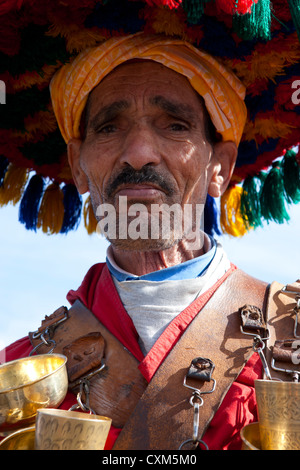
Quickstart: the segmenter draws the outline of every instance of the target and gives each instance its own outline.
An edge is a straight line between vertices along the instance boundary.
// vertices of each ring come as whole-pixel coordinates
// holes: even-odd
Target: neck
[[[177,265],[200,256],[207,252],[210,248],[210,242],[209,238],[206,234],[204,237],[204,243],[202,248],[198,250],[191,250],[188,243],[181,241],[177,244],[167,249],[159,251],[129,251],[121,250],[111,245],[112,254],[117,265],[122,269],[137,276],[141,276],[153,272]]]

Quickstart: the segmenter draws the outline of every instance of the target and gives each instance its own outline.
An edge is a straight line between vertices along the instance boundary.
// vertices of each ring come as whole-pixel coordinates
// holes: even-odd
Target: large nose
[[[131,128],[126,137],[123,148],[122,154],[120,160],[121,164],[125,166],[129,165],[136,170],[139,170],[146,165],[158,165],[161,161],[161,157],[158,146],[158,139],[154,132],[148,125],[139,123]]]

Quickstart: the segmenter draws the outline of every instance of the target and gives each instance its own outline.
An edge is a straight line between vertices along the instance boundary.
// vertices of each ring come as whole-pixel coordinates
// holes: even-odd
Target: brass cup
[[[103,450],[111,425],[111,419],[106,417],[74,411],[69,411],[53,409],[40,409],[37,413],[36,421],[35,446],[35,450]]]
[[[35,427],[34,426],[26,428],[17,431],[11,434],[5,438],[0,442],[0,450],[34,450],[35,431]]]
[[[27,427],[34,423],[38,408],[45,408],[49,407],[54,408],[59,406],[65,397],[68,389],[68,380],[66,366],[66,356],[55,354],[48,354],[29,357],[13,361],[0,365],[0,435],[5,436],[12,432],[22,428]]]
[[[255,380],[255,387],[258,411],[261,444],[262,450],[300,450],[300,383],[292,382],[282,382],[274,380]]]
[[[241,431],[242,446],[242,450],[261,450],[260,434],[259,423],[255,422],[245,426]]]

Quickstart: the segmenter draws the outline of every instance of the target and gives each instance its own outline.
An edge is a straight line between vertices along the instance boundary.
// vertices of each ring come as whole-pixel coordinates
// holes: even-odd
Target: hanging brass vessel
[[[107,417],[75,411],[69,411],[58,409],[39,409],[37,413],[35,435],[35,450],[103,450],[111,425],[112,420]]]
[[[257,422],[246,425],[241,431],[242,447],[242,450],[261,450],[260,433],[259,424],[260,423]]]
[[[44,354],[20,359],[0,365],[0,435],[5,436],[19,429],[30,426],[34,423],[38,408],[53,408],[58,407],[65,398],[68,388],[68,381],[66,365],[67,357],[57,354]]]
[[[35,426],[26,428],[21,429],[11,434],[5,438],[0,442],[0,450],[35,450]]]
[[[255,387],[259,421],[260,438],[262,450],[300,450],[300,382],[288,382],[272,380],[255,380]]]

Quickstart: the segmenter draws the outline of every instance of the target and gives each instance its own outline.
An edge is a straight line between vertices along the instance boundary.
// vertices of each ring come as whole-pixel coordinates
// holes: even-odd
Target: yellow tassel
[[[61,36],[65,38],[66,42],[66,48],[69,53],[79,53],[84,50],[90,47],[93,47],[102,42],[106,39],[104,35],[97,28],[89,29],[85,29],[78,25],[72,24],[65,24],[65,22],[59,22],[56,18],[55,21],[49,29],[46,35],[54,37]]]
[[[29,171],[25,168],[20,167],[10,164],[6,173],[3,183],[2,187],[0,189],[0,206],[3,206],[11,202],[14,205],[18,203],[22,196],[28,177]]]
[[[185,37],[185,29],[183,24],[178,17],[175,11],[168,9],[170,8],[159,7],[156,11],[156,15],[152,24],[154,31],[158,34],[165,34],[171,36],[178,36],[184,39]]]
[[[36,140],[38,133],[42,133],[44,135],[55,131],[57,127],[57,122],[54,114],[51,108],[48,108],[48,111],[40,111],[32,115],[27,116],[24,120],[24,126],[27,132],[21,130],[17,130],[12,132],[12,139],[18,139],[20,143],[26,142],[30,142]]]
[[[93,210],[90,196],[86,199],[83,210],[84,222],[85,228],[86,228],[89,235],[90,235],[96,232],[97,222]]]
[[[54,74],[61,64],[59,63],[55,65],[44,65],[39,72],[35,71],[27,71],[23,74],[15,76],[9,74],[7,80],[8,78],[11,85],[12,89],[16,92],[29,88],[33,86],[38,86],[42,87],[44,85],[49,84],[50,80]]]
[[[241,196],[243,191],[242,187],[238,186],[234,186],[227,189],[221,198],[221,216],[220,220],[222,231],[236,237],[240,237],[244,235],[247,231],[244,221],[242,217],[240,209],[241,201]]]
[[[243,83],[247,87],[254,83],[257,79],[262,79],[275,81],[276,77],[284,74],[284,70],[287,65],[291,65],[299,63],[300,57],[299,47],[293,45],[298,44],[296,40],[293,42],[289,36],[287,41],[285,43],[283,39],[280,43],[278,52],[275,47],[275,49],[271,51],[254,51],[249,60],[237,62],[236,59],[229,59],[224,62],[227,66],[233,70]]]
[[[40,130],[43,134],[47,134],[55,131],[57,127],[57,124],[54,113],[49,106],[47,111],[41,111],[37,112],[33,115],[27,116],[24,120],[24,126],[29,134],[34,134]]]
[[[38,218],[37,227],[42,229],[43,233],[52,234],[59,233],[63,224],[64,214],[63,193],[60,187],[57,183],[51,183],[47,188],[44,193],[39,211]]]
[[[246,141],[256,140],[256,137],[263,137],[264,139],[273,138],[286,138],[292,131],[292,129],[296,127],[272,117],[267,118],[256,118],[254,122],[248,121],[245,126],[244,131]]]
[[[60,180],[68,182],[72,182],[72,174],[71,169],[68,163],[68,159],[67,154],[66,152],[65,154],[61,156],[60,166],[60,170],[58,174],[57,173],[57,178]]]

